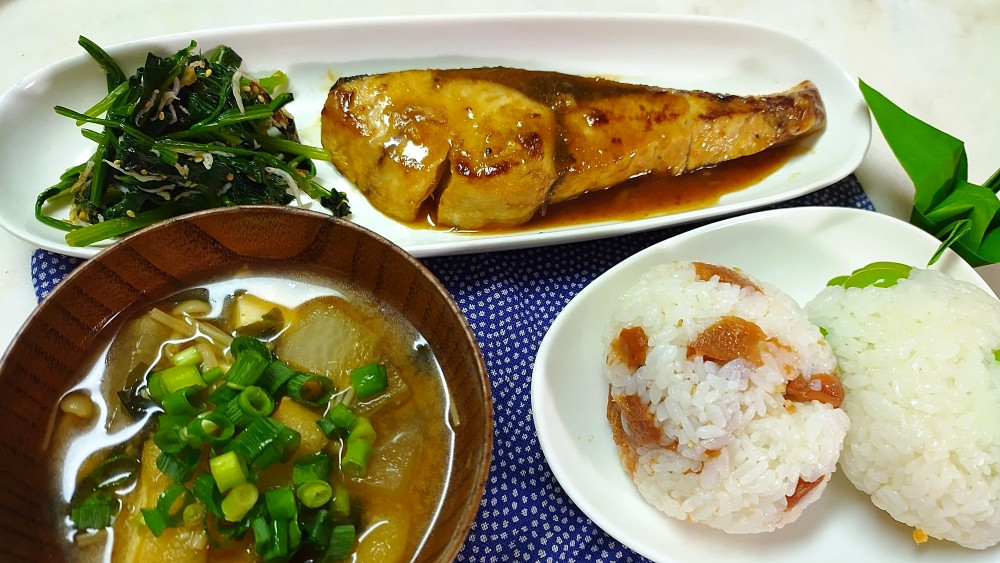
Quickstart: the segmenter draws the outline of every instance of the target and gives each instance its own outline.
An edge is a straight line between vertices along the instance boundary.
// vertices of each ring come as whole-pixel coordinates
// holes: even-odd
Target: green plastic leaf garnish
[[[968,167],[964,143],[907,113],[864,82],[859,80],[859,87],[890,148],[914,184],[915,192],[910,222],[943,241],[928,264],[933,264],[949,246],[974,267],[1000,262],[1000,202],[996,194],[1000,189],[1000,170],[994,173],[984,185],[971,184],[967,178]]]
[[[862,288],[872,286],[885,288],[896,285],[900,279],[907,278],[913,268],[907,265],[893,262],[874,262],[853,271],[850,275],[835,277],[828,282],[826,286],[842,286],[846,288]]]
[[[848,275],[842,275],[831,279],[827,282],[826,286],[843,286],[844,284],[850,276]]]

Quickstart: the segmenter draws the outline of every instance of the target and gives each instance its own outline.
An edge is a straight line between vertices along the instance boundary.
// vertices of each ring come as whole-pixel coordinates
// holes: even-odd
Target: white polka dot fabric
[[[493,459],[485,493],[476,519],[457,560],[471,562],[528,561],[645,561],[595,526],[564,493],[549,470],[536,438],[530,408],[530,377],[536,352],[546,330],[572,297],[604,271],[639,250],[698,225],[678,227],[601,240],[530,249],[426,259],[424,263],[441,279],[467,316],[481,346],[490,377],[494,404],[495,428]],[[874,210],[853,175],[833,186],[774,207],[839,206]],[[32,277],[38,299],[44,298],[81,260],[37,249],[32,257]]]

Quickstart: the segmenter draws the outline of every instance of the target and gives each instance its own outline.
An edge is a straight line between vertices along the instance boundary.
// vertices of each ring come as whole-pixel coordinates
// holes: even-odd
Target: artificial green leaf
[[[1000,169],[983,185],[972,184],[967,179],[967,159],[963,142],[910,115],[861,80],[859,87],[891,149],[914,184],[914,204],[909,221],[943,241],[929,263],[934,263],[949,246],[973,266],[979,266],[1000,262],[1000,200],[996,197],[1000,189]]]
[[[1000,169],[998,169],[987,181],[984,185],[995,193],[1000,192]]]
[[[979,186],[963,181],[958,183],[939,205],[925,215],[927,219],[936,225],[940,225],[958,218],[968,217],[971,221],[970,229],[963,238],[964,243],[976,246],[981,244],[986,234],[987,230],[991,227],[1000,208],[1000,201],[992,191]]]
[[[914,206],[924,212],[937,204],[946,196],[956,180],[967,180],[967,161],[963,142],[929,125],[907,113],[864,82],[859,80],[860,89],[874,116],[889,146],[915,185],[916,190]]]
[[[953,244],[971,229],[971,221],[967,219],[963,219],[955,222],[943,229],[936,235],[942,242],[942,243],[928,262],[929,267],[938,261],[945,250]]]

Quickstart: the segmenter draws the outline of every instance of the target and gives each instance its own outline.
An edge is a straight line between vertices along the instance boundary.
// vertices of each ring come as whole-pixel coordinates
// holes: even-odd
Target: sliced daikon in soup
[[[385,322],[370,311],[340,297],[320,297],[309,301],[296,308],[300,320],[291,327],[277,340],[275,353],[296,367],[329,377],[342,386],[349,370],[373,361],[379,341],[379,326]]]

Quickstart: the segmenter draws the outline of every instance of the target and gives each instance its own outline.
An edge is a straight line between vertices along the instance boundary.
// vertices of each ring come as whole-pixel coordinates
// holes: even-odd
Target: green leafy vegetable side
[[[324,149],[300,144],[292,117],[283,109],[294,97],[287,91],[288,77],[280,71],[257,82],[240,73],[241,57],[224,45],[205,55],[198,53],[194,42],[165,59],[149,52],[143,66],[128,78],[113,58],[96,44],[81,35],[79,42],[106,74],[108,94],[83,113],[59,106],[54,111],[83,125],[97,126],[80,132],[97,146],[89,160],[64,172],[57,183],[43,191],[36,199],[35,216],[40,222],[67,231],[66,242],[73,246],[84,246],[121,235],[180,214],[213,207],[253,204],[286,205],[304,193],[339,217],[351,213],[344,193],[327,189],[314,181],[316,170],[312,160],[330,160]],[[55,206],[71,206],[68,219],[52,217]]]
[[[914,184],[915,189],[914,204],[910,222],[943,241],[930,261],[932,265],[949,246],[974,267],[1000,262],[1000,201],[996,195],[1000,188],[1000,170],[994,173],[983,186],[970,183],[967,177],[968,167],[964,143],[909,114],[863,81],[859,81],[860,90],[892,151]]]

